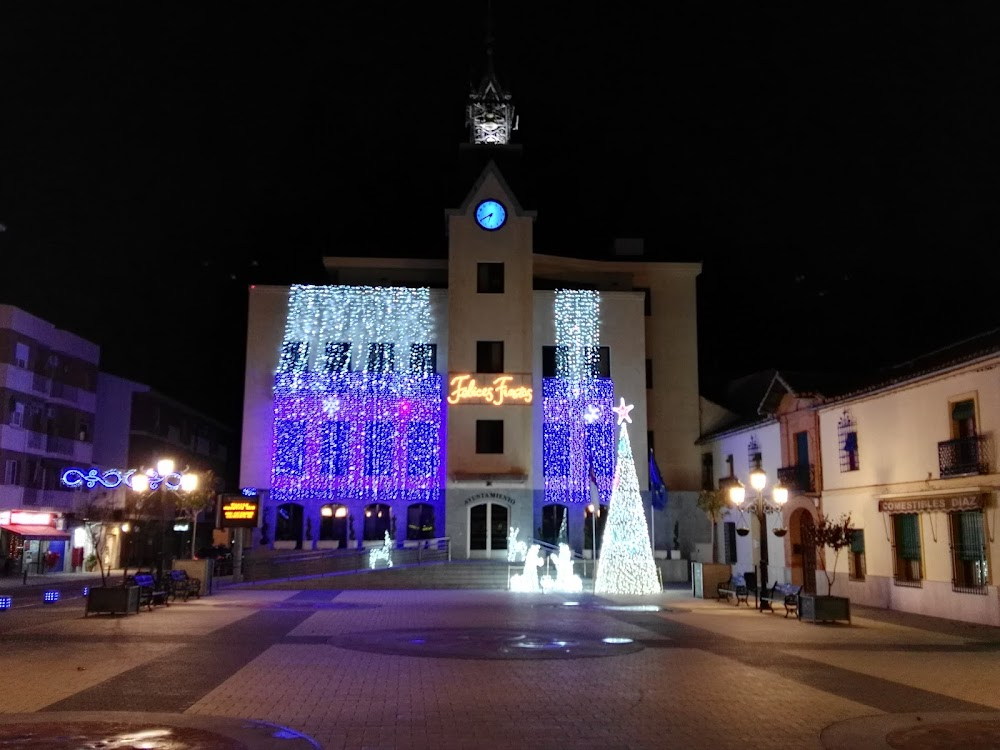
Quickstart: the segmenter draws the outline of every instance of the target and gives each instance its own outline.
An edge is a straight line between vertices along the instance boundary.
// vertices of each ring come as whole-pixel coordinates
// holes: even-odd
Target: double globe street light
[[[756,515],[760,532],[760,572],[756,594],[759,608],[763,611],[766,607],[760,596],[767,587],[767,577],[769,561],[766,518],[768,514],[778,514],[779,524],[772,530],[776,537],[784,537],[787,533],[783,519],[783,507],[788,501],[788,490],[778,482],[772,489],[770,499],[766,498],[763,493],[767,480],[766,472],[758,466],[750,474],[750,483],[757,496],[745,506],[746,498],[746,487],[738,480],[729,488],[729,498],[742,515],[745,510]],[[751,530],[745,526],[737,528],[737,533],[745,537]]]
[[[198,486],[198,474],[176,471],[174,461],[170,459],[162,459],[157,462],[155,469],[150,469],[135,472],[131,477],[131,489],[138,493],[149,492],[147,500],[162,488],[171,491],[180,491],[186,493],[196,490]],[[158,572],[162,575],[165,538],[165,533],[161,533]],[[192,548],[194,548],[196,527],[192,539]],[[123,524],[123,532],[127,530]]]

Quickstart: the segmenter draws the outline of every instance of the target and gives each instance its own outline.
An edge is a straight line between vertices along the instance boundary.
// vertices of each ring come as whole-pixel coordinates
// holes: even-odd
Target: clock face
[[[495,200],[489,199],[481,202],[478,206],[475,214],[477,223],[484,229],[492,231],[500,228],[506,222],[506,210],[502,204]]]

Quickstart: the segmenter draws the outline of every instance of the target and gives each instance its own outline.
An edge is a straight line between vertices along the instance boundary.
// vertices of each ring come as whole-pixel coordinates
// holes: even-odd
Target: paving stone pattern
[[[83,616],[83,600],[68,598],[55,604],[0,613],[0,670],[9,677],[0,706],[0,725],[22,728],[33,720],[53,731],[127,717],[133,726],[173,726],[175,750],[339,748],[392,749],[514,748],[518,750],[698,748],[896,748],[923,750],[953,742],[974,750],[1000,736],[1000,633],[996,629],[856,607],[852,624],[813,624],[690,596],[687,590],[671,590],[655,596],[599,598],[583,594],[569,607],[564,596],[464,590],[300,590],[290,581],[287,589],[225,586],[212,595],[133,616]],[[215,747],[198,732],[217,733]]]

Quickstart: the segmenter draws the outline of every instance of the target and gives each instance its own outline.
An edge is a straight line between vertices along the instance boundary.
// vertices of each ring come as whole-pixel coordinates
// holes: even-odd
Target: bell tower
[[[509,142],[513,131],[517,130],[518,123],[511,100],[511,94],[501,86],[496,76],[493,58],[492,2],[488,9],[486,48],[487,63],[485,72],[478,86],[471,91],[466,109],[466,124],[469,128],[471,144],[504,145]]]

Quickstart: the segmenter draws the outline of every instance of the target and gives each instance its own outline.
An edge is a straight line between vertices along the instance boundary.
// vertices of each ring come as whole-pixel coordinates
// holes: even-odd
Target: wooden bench
[[[129,582],[139,587],[139,606],[147,606],[148,610],[152,612],[154,605],[168,605],[168,591],[157,584],[155,576],[150,573],[137,573],[129,576]]]
[[[186,571],[179,569],[168,571],[169,593],[171,600],[175,600],[179,595],[185,602],[191,595],[200,598],[201,579],[189,577]]]
[[[717,599],[721,601],[724,597],[727,602],[734,597],[736,607],[741,603],[746,604],[749,608],[748,596],[749,598],[749,590],[743,578],[730,575],[728,580],[717,585]]]
[[[799,594],[802,587],[789,584],[781,584],[777,582],[761,594],[762,610],[764,609],[764,603],[766,603],[766,608],[774,613],[774,603],[783,603],[785,610],[785,617],[792,613],[798,614],[798,610]]]

